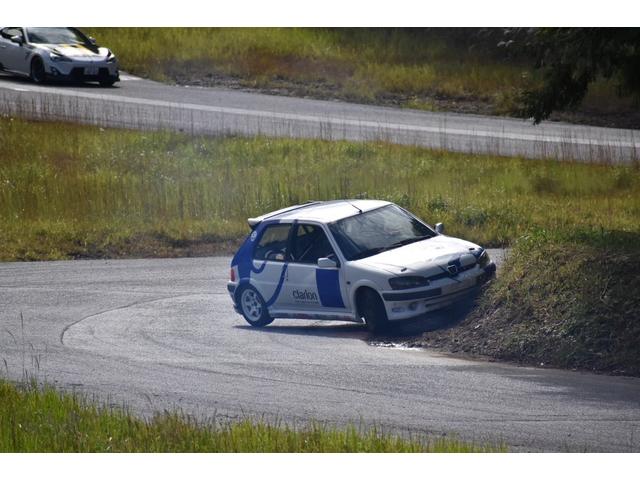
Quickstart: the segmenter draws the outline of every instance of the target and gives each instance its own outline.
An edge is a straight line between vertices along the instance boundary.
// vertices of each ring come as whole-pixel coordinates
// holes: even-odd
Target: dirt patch
[[[69,255],[74,259],[128,258],[166,258],[199,257],[218,255],[229,255],[234,253],[240,246],[242,239],[230,240],[222,240],[207,236],[195,239],[173,239],[164,235],[140,235],[104,246],[98,245],[89,245],[79,251],[73,252]]]
[[[54,250],[48,242],[38,242],[34,244],[30,244],[28,249],[19,249],[10,257],[5,260],[14,261],[30,261],[72,259],[114,259],[202,257],[218,255],[231,255],[237,251],[243,239],[219,239],[212,236],[204,236],[193,239],[175,239],[162,234],[141,234],[130,237],[118,238],[94,238],[88,241],[80,239],[56,239]]]

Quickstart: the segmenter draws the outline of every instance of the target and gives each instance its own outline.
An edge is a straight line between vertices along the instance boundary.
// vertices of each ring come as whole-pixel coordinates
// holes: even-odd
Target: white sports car
[[[30,77],[34,82],[39,83],[49,80],[86,81],[97,81],[102,86],[112,86],[119,78],[118,62],[114,54],[108,49],[97,45],[94,39],[88,37],[76,28],[58,27],[35,28],[25,27],[0,27],[0,70]]]
[[[390,202],[373,200],[339,200],[302,204],[248,219],[252,231],[232,260],[228,289],[236,310],[253,326],[265,326],[277,318],[291,318],[337,320],[363,322],[373,331],[382,331],[393,322],[417,318],[427,312],[447,306],[477,289],[494,275],[496,267],[482,247],[461,239],[445,236],[442,223],[432,228],[404,209]]]

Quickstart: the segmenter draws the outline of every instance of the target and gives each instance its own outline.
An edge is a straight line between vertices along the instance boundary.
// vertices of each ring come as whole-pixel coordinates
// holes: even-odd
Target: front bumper
[[[45,67],[45,73],[48,80],[61,81],[81,82],[94,81],[104,81],[108,80],[115,81],[120,81],[118,63],[98,62],[48,62]]]
[[[470,296],[478,291],[479,287],[485,284],[495,275],[496,265],[492,262],[482,269],[476,269],[443,284],[420,290],[402,291],[395,290],[381,293],[383,298],[389,321],[412,320],[426,313],[446,307],[465,297]]]

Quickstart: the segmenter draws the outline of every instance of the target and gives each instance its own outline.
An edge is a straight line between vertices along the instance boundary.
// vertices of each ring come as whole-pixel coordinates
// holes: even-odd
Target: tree
[[[523,29],[505,29],[505,39],[499,44],[534,58],[536,68],[542,70],[542,84],[523,92],[522,97],[523,107],[521,113],[528,118],[533,118],[536,124],[545,119],[555,110],[574,107],[580,104],[587,92],[590,84],[599,77],[613,79],[617,87],[619,95],[630,95],[640,99],[640,28],[537,28]]]

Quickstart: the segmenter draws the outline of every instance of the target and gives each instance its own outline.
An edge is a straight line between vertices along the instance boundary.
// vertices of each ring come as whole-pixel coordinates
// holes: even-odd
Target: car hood
[[[37,47],[69,58],[90,59],[102,59],[108,55],[108,49],[100,47],[93,49],[86,46],[77,44],[37,44]]]
[[[477,245],[467,241],[443,235],[439,235],[432,238],[413,243],[377,254],[354,262],[364,267],[381,269],[394,274],[422,274],[427,275],[438,272],[452,261],[460,261],[462,265],[475,262],[476,255],[483,249]]]

